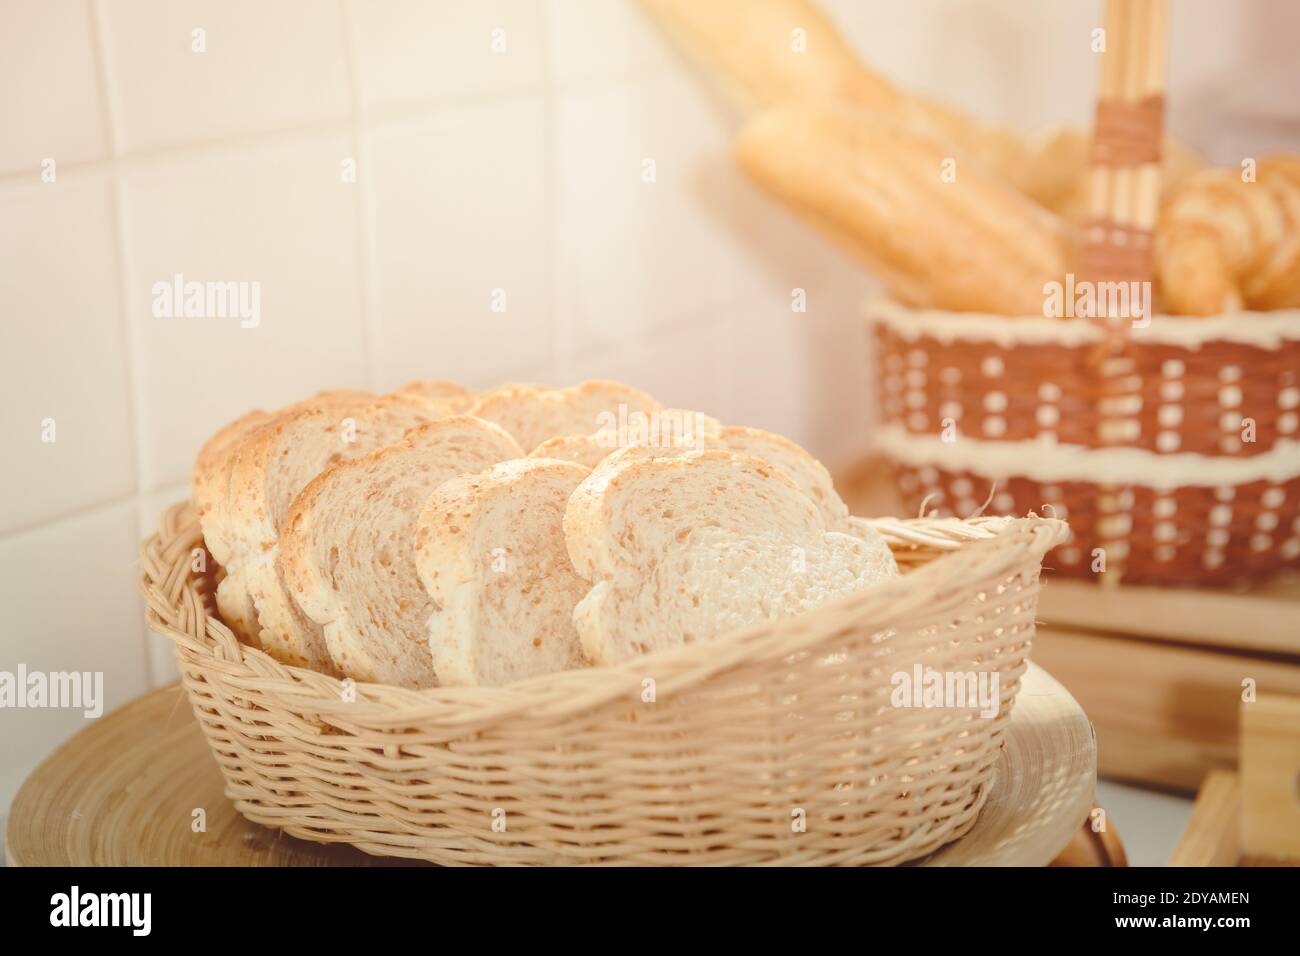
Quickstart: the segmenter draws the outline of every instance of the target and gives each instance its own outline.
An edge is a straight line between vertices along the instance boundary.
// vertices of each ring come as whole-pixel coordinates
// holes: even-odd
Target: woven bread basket
[[[183,684],[237,809],[251,820],[315,842],[349,842],[369,853],[455,864],[897,864],[926,854],[966,833],[988,796],[992,773],[1032,640],[1041,557],[1065,535],[1064,523],[1044,518],[869,522],[887,536],[905,575],[798,617],[613,666],[547,675],[503,687],[447,687],[421,691],[349,682],[281,663],[237,641],[212,608],[213,568],[191,505],[184,503],[165,512],[160,531],[143,543],[140,582],[150,629],[174,641]],[[985,672],[998,675],[999,707],[991,719],[972,709],[891,706],[891,675],[920,666],[945,673]]]
[[[1043,512],[1069,521],[1071,538],[1047,561],[1053,572],[1103,581],[1172,585],[1228,584],[1258,579],[1300,560],[1300,313],[1295,310],[1202,318],[1158,316],[1125,336],[1121,351],[1099,369],[1096,355],[1104,331],[1088,319],[1019,318],[905,309],[889,301],[868,305],[876,346],[884,454],[893,462],[908,508],[932,507],[940,514],[970,515],[990,496],[995,512]]]

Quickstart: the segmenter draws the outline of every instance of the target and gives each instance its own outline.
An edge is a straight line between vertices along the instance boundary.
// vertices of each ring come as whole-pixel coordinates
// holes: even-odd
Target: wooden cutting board
[[[28,777],[11,806],[5,837],[9,865],[332,866],[420,865],[407,861],[369,856],[347,845],[310,843],[246,821],[223,795],[223,781],[179,684],[143,696],[95,722],[57,750]],[[1044,671],[1032,665],[1023,680],[990,796],[975,828],[961,840],[933,854],[922,865],[1046,865],[1066,845],[1088,815],[1094,799],[1096,751],[1089,721],[1069,693]],[[203,811],[205,828],[195,833],[196,811]]]

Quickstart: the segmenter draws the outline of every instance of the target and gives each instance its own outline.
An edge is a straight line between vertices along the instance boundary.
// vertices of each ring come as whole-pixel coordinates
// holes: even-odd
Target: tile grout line
[[[357,261],[361,313],[359,317],[368,388],[378,391],[380,383],[382,333],[377,298],[377,258],[375,254],[372,215],[375,202],[375,192],[370,174],[370,153],[367,142],[361,96],[360,66],[355,31],[347,0],[339,0],[338,8],[343,36],[345,65],[349,92],[349,124],[355,170],[353,212],[355,219],[353,239]]]
[[[556,302],[558,284],[556,272],[558,257],[556,253],[559,224],[557,215],[559,174],[556,152],[558,148],[557,126],[558,122],[557,91],[554,74],[555,62],[552,40],[554,26],[551,4],[541,8],[540,27],[540,40],[542,75],[542,119],[543,237],[542,262],[550,354],[547,363],[555,384],[567,384],[568,369],[561,369],[563,346],[568,330],[562,335],[559,324],[563,321]]]
[[[78,175],[158,164],[188,159],[203,159],[224,151],[255,149],[305,137],[322,137],[347,133],[355,129],[368,133],[417,124],[451,113],[470,113],[482,107],[532,98],[538,94],[534,88],[430,96],[368,110],[358,110],[359,115],[297,123],[284,123],[276,126],[229,133],[178,143],[129,149],[108,159],[70,161],[59,165],[59,175]],[[30,167],[0,171],[0,189],[30,185],[35,170]]]
[[[105,12],[100,0],[87,0],[108,159],[107,166],[110,183],[115,263],[118,279],[119,320],[123,337],[124,363],[128,389],[129,439],[132,443],[134,491],[131,497],[134,507],[133,524],[137,539],[144,505],[144,488],[147,463],[144,390],[140,366],[142,359],[142,339],[133,316],[124,191],[119,163],[120,147],[123,139],[116,93],[112,80],[111,57],[105,33]],[[141,627],[139,636],[147,686],[154,686],[156,676],[147,628]]]
[[[128,493],[99,500],[73,508],[28,524],[10,527],[0,531],[0,544],[4,544],[14,539],[41,532],[69,522],[77,521],[118,508],[128,503],[140,504],[142,496],[133,491]],[[137,514],[136,526],[139,522]]]

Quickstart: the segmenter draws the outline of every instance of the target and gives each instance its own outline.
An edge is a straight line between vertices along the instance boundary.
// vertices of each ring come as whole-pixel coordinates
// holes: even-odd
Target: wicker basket
[[[1022,513],[1033,510],[1069,520],[1072,539],[1053,554],[1048,564],[1059,573],[1104,581],[1179,585],[1224,584],[1261,578],[1300,559],[1300,312],[1288,311],[1203,318],[1156,316],[1148,327],[1127,333],[1121,354],[1098,363],[1101,328],[1086,319],[1015,318],[905,309],[890,302],[875,302],[867,308],[875,334],[885,453],[897,467],[899,485],[910,508],[935,506],[940,514],[971,515],[992,495],[993,511]]]
[[[894,864],[921,856],[966,833],[982,807],[1032,639],[1041,557],[1065,535],[1062,522],[1042,518],[875,522],[907,571],[902,578],[793,619],[610,667],[553,674],[498,688],[451,687],[420,691],[349,682],[280,663],[237,641],[212,610],[212,575],[192,507],[183,503],[164,513],[161,530],[143,544],[140,585],[150,629],[174,640],[184,687],[226,780],[226,793],[245,817],[307,840],[352,843],[366,852],[453,864],[750,864]],[[988,719],[969,709],[891,707],[891,675],[919,665],[942,672],[996,672],[1000,683],[998,714]]]

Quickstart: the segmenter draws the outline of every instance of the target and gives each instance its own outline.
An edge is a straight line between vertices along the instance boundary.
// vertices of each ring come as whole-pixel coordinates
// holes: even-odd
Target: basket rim
[[[958,312],[935,308],[909,306],[887,296],[869,296],[861,307],[869,324],[886,326],[909,340],[926,336],[939,339],[998,344],[1007,348],[1017,345],[1046,344],[1064,346],[1082,346],[1100,343],[1108,333],[1095,321],[1087,318],[1051,318],[1040,315],[1007,316],[983,312]],[[1300,342],[1300,308],[1265,311],[1242,310],[1210,316],[1152,315],[1149,326],[1129,331],[1128,338],[1136,344],[1168,345],[1193,349],[1220,342],[1275,350],[1289,343]]]
[[[503,686],[443,686],[419,690],[354,680],[355,699],[346,700],[344,679],[278,661],[261,650],[241,643],[210,608],[195,585],[192,571],[180,572],[203,542],[192,503],[184,500],[164,510],[160,528],[143,541],[137,587],[146,604],[145,619],[150,630],[188,648],[230,677],[250,681],[261,694],[272,694],[283,704],[327,719],[334,715],[350,724],[361,722],[400,725],[431,722],[463,734],[468,726],[495,722],[524,713],[548,717],[585,711],[619,698],[637,699],[647,676],[654,676],[658,693],[683,691],[720,672],[764,655],[790,656],[834,637],[806,625],[825,609],[855,609],[878,613],[878,630],[886,630],[920,609],[933,610],[963,595],[962,580],[1005,575],[1031,561],[1036,564],[1069,534],[1065,521],[1047,517],[898,518],[856,519],[880,532],[895,550],[938,552],[921,567],[898,578],[841,597],[810,613],[733,631],[711,641],[675,647],[613,665],[543,674]],[[190,634],[186,625],[202,627]]]
[[[996,482],[1019,476],[1043,483],[1085,482],[1164,489],[1236,486],[1262,481],[1282,485],[1300,476],[1300,442],[1289,438],[1279,439],[1269,451],[1249,456],[1211,456],[1193,452],[1159,452],[1132,446],[1095,447],[1051,441],[1043,438],[1004,440],[965,436],[957,443],[943,443],[939,437],[914,433],[897,424],[886,424],[879,429],[878,446],[889,459],[911,467],[938,467],[980,475]]]

